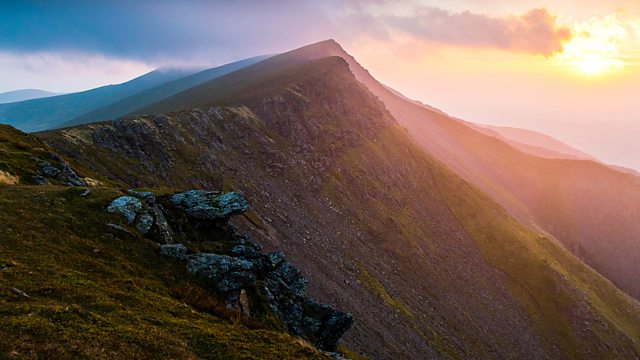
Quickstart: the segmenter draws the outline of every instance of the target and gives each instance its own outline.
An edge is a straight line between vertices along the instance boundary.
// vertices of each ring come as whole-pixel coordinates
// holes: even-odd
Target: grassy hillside
[[[156,244],[137,235],[111,228],[106,224],[113,223],[127,227],[120,218],[105,212],[104,207],[121,192],[108,188],[94,189],[89,196],[80,196],[81,189],[56,187],[4,186],[0,189],[0,216],[4,225],[0,230],[0,356],[10,358],[176,358],[244,359],[281,358],[327,358],[312,348],[277,330],[248,328],[235,318],[205,311],[204,303],[215,303],[186,273],[183,267],[158,253]],[[186,289],[199,296],[181,297]]]
[[[552,236],[525,229],[501,207],[424,152],[397,124],[381,103],[357,82],[344,60],[334,57],[303,63],[291,61],[289,56],[258,64],[199,87],[202,93],[190,93],[188,98],[202,106],[198,109],[91,125],[40,134],[53,147],[105,177],[137,186],[168,187],[207,187],[240,189],[255,205],[252,212],[236,223],[269,248],[279,249],[310,278],[310,292],[320,300],[350,311],[356,323],[344,338],[347,347],[375,358],[613,358],[637,356],[640,316],[638,304],[561,247]],[[182,95],[161,105],[192,106]]]
[[[0,231],[0,358],[95,358],[252,359],[275,358],[289,359],[312,358],[329,358],[313,347],[287,334],[279,323],[255,318],[246,319],[225,308],[222,300],[204,289],[197,280],[187,273],[184,265],[159,254],[157,244],[143,237],[120,217],[105,212],[106,206],[123,192],[111,186],[93,187],[87,195],[84,188],[51,185],[43,186],[28,185],[39,172],[31,158],[35,156],[46,157],[52,151],[38,139],[8,126],[0,126],[0,218],[3,225]],[[94,175],[85,169],[84,174]]]

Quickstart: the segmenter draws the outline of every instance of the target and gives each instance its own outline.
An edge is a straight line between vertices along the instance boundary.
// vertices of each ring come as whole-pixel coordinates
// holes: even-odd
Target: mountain
[[[375,359],[454,358],[527,358],[531,359],[633,357],[640,353],[640,305],[564,248],[552,235],[520,224],[507,211],[414,140],[385,101],[361,81],[364,70],[337,56],[323,56],[327,50],[340,51],[334,42],[323,42],[273,57],[195,87],[139,111],[158,114],[138,116],[119,121],[90,124],[37,134],[52,148],[101,177],[130,187],[235,189],[246,195],[254,209],[234,223],[269,250],[279,250],[308,277],[311,296],[353,314],[354,326],[343,338],[343,346]],[[512,150],[501,140],[477,133]],[[407,111],[418,113],[427,109],[410,107]],[[404,100],[387,91],[401,106]]]
[[[640,180],[634,172],[582,159],[552,159],[540,157],[514,147],[512,140],[505,141],[477,130],[475,125],[453,118],[434,108],[409,100],[381,84],[335,41],[328,40],[303,49],[287,61],[306,61],[327,56],[338,56],[345,59],[357,80],[382,101],[393,117],[421,148],[467,181],[488,194],[510,212],[516,219],[534,229],[545,231],[555,237],[571,251],[636,299],[640,299],[640,284],[635,279],[640,270],[640,242],[636,241],[640,236],[640,222],[636,221],[633,214],[640,214]],[[173,108],[187,108],[207,103],[206,98],[185,92],[145,109],[149,113],[165,112]],[[215,86],[213,82],[199,87],[204,93]]]
[[[65,127],[99,121],[116,119],[132,113],[141,108],[162,100],[183,91],[226,74],[237,70],[268,58],[268,56],[258,56],[206,70],[171,81],[165,83],[149,89],[96,109],[63,123],[55,127]]]
[[[8,92],[0,93],[0,104],[8,103],[17,102],[34,99],[49,97],[58,95],[58,94],[42,90],[34,89],[22,89],[20,90],[10,91]]]
[[[175,69],[158,69],[122,84],[105,86],[81,92],[5,104],[0,104],[0,123],[12,125],[24,131],[38,131],[52,128],[94,109],[111,103],[164,83],[192,74],[195,70]]]
[[[545,158],[556,159],[567,159],[588,160],[597,161],[594,157],[561,142],[549,136],[531,130],[509,127],[502,127],[480,124],[474,124],[470,123],[468,124],[483,134],[496,137],[508,143],[523,152]]]
[[[117,188],[123,184],[109,182],[72,161],[68,162],[37,138],[5,125],[0,125],[0,215],[3,225],[0,229],[0,309],[2,320],[0,331],[0,352],[10,357],[27,358],[149,358],[255,359],[260,358],[296,359],[331,359],[335,357],[288,333],[284,325],[266,311],[263,298],[252,296],[251,312],[226,307],[224,300],[212,291],[209,283],[190,273],[184,262],[194,263],[194,259],[206,258],[238,259],[237,255],[215,255],[210,250],[221,252],[221,244],[241,242],[256,255],[261,252],[228,223],[231,213],[220,215],[214,220],[195,220],[171,205],[166,188],[156,192],[157,198],[149,192],[129,192],[125,195]],[[132,195],[144,198],[147,209],[140,211],[154,211],[152,227],[145,233],[138,222],[131,225],[113,204],[122,199],[137,201]],[[276,276],[280,285],[291,285],[291,280],[307,281],[281,256],[277,264],[265,260],[278,259],[278,253],[261,255],[253,260],[258,265],[263,258],[270,266],[259,269],[272,277],[285,268],[292,277]],[[187,249],[165,241],[176,239],[188,236],[191,240],[183,260],[173,259],[171,249]],[[153,236],[159,228],[159,218],[167,224],[164,242],[160,245]],[[272,296],[282,296],[287,291],[272,287]],[[321,329],[326,330],[331,324],[323,323]],[[207,229],[204,235],[194,231]],[[305,317],[314,316],[305,309]],[[82,183],[68,183],[71,178]],[[198,246],[209,250],[198,252]],[[140,213],[138,220],[146,218]]]

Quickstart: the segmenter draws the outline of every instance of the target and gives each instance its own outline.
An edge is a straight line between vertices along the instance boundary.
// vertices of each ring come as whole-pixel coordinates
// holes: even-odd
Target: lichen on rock
[[[248,210],[249,206],[245,198],[241,195],[235,192],[223,193],[215,191],[195,190],[191,190],[186,192],[175,194],[170,199],[173,204],[184,209],[189,216],[196,219],[207,220],[213,220],[226,218],[232,215],[241,213]]]

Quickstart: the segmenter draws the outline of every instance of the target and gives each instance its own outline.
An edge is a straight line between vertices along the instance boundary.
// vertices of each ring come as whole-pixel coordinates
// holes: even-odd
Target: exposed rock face
[[[254,286],[257,279],[256,275],[258,268],[257,263],[240,257],[232,257],[225,255],[221,255],[210,253],[199,253],[189,256],[187,267],[188,271],[197,275],[201,278],[206,279],[210,285],[217,292],[225,295],[226,299],[234,301],[239,299],[240,290]]]
[[[189,216],[196,219],[211,220],[222,219],[234,214],[238,214],[247,210],[249,206],[246,200],[240,195],[234,192],[224,193],[214,191],[194,190],[176,194],[171,197],[172,203],[184,209]]]
[[[138,199],[134,197],[128,196],[122,196],[112,201],[107,208],[108,212],[120,215],[126,219],[129,224],[133,223],[138,213],[142,208],[142,202]]]
[[[122,196],[112,201],[110,205],[107,207],[107,211],[124,216],[127,220],[129,224],[134,224],[140,233],[148,236],[158,243],[165,244],[169,244],[173,243],[173,237],[171,229],[165,218],[160,204],[157,204],[154,194],[149,192],[140,192],[129,190],[130,196]]]
[[[54,153],[49,154],[50,161],[47,161],[35,156],[31,159],[36,162],[38,169],[42,176],[37,176],[33,178],[37,185],[44,185],[48,184],[47,178],[52,178],[67,186],[87,186],[87,183],[76,174],[76,173],[62,157]]]
[[[259,245],[251,242],[249,238],[236,232],[236,228],[228,223],[229,216],[248,210],[249,205],[243,196],[235,192],[225,193],[212,191],[196,190],[175,194],[167,199],[157,199],[151,192],[138,192],[129,190],[130,195],[117,198],[107,207],[108,211],[123,216],[129,224],[133,224],[144,235],[162,244],[160,253],[186,263],[187,271],[194,274],[204,282],[208,288],[224,298],[229,307],[240,309],[243,317],[251,314],[249,296],[256,296],[266,302],[267,307],[284,323],[289,331],[310,341],[323,350],[334,351],[340,338],[353,324],[352,315],[333,309],[330,305],[321,304],[305,296],[307,281],[299,269],[287,262],[281,252],[262,253]],[[180,238],[190,242],[206,241],[220,245],[220,253],[198,253],[190,254],[186,245],[168,243],[167,238],[172,239],[173,229],[178,229]],[[163,210],[162,201],[166,201],[167,211]],[[225,239],[220,242],[212,239]]]
[[[181,261],[187,261],[187,255],[188,251],[187,247],[182,244],[165,244],[161,246],[160,252],[164,255],[172,257],[177,259]]]

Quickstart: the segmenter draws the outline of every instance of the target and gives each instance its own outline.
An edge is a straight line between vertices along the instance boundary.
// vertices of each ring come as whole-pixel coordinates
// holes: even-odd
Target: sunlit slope
[[[345,346],[373,357],[390,359],[435,357],[526,358],[538,359],[632,357],[638,353],[640,309],[634,301],[557,244],[552,237],[528,230],[510,217],[506,211],[417,146],[383,106],[353,75],[343,59],[332,57],[310,62],[289,60],[305,58],[290,52],[284,59],[276,57],[218,79],[189,92],[160,103],[162,108],[196,106],[200,108],[65,129],[41,135],[50,145],[103,176],[136,186],[237,188],[249,197],[254,211],[237,225],[250,232],[268,248],[283,250],[290,261],[299,266],[310,280],[310,292],[319,299],[353,313],[355,325],[344,337]]]
[[[541,228],[556,237],[571,251],[634,297],[640,298],[640,282],[635,280],[640,270],[640,223],[635,219],[640,212],[640,181],[636,173],[627,170],[623,171],[587,160],[560,160],[540,158],[523,152],[507,142],[477,131],[464,122],[450,117],[435,109],[406,99],[378,82],[334,41],[330,40],[311,45],[289,54],[289,58],[307,60],[317,56],[340,56],[347,61],[356,78],[378,97],[397,121],[424,150],[475,186],[488,194],[522,222]]]

